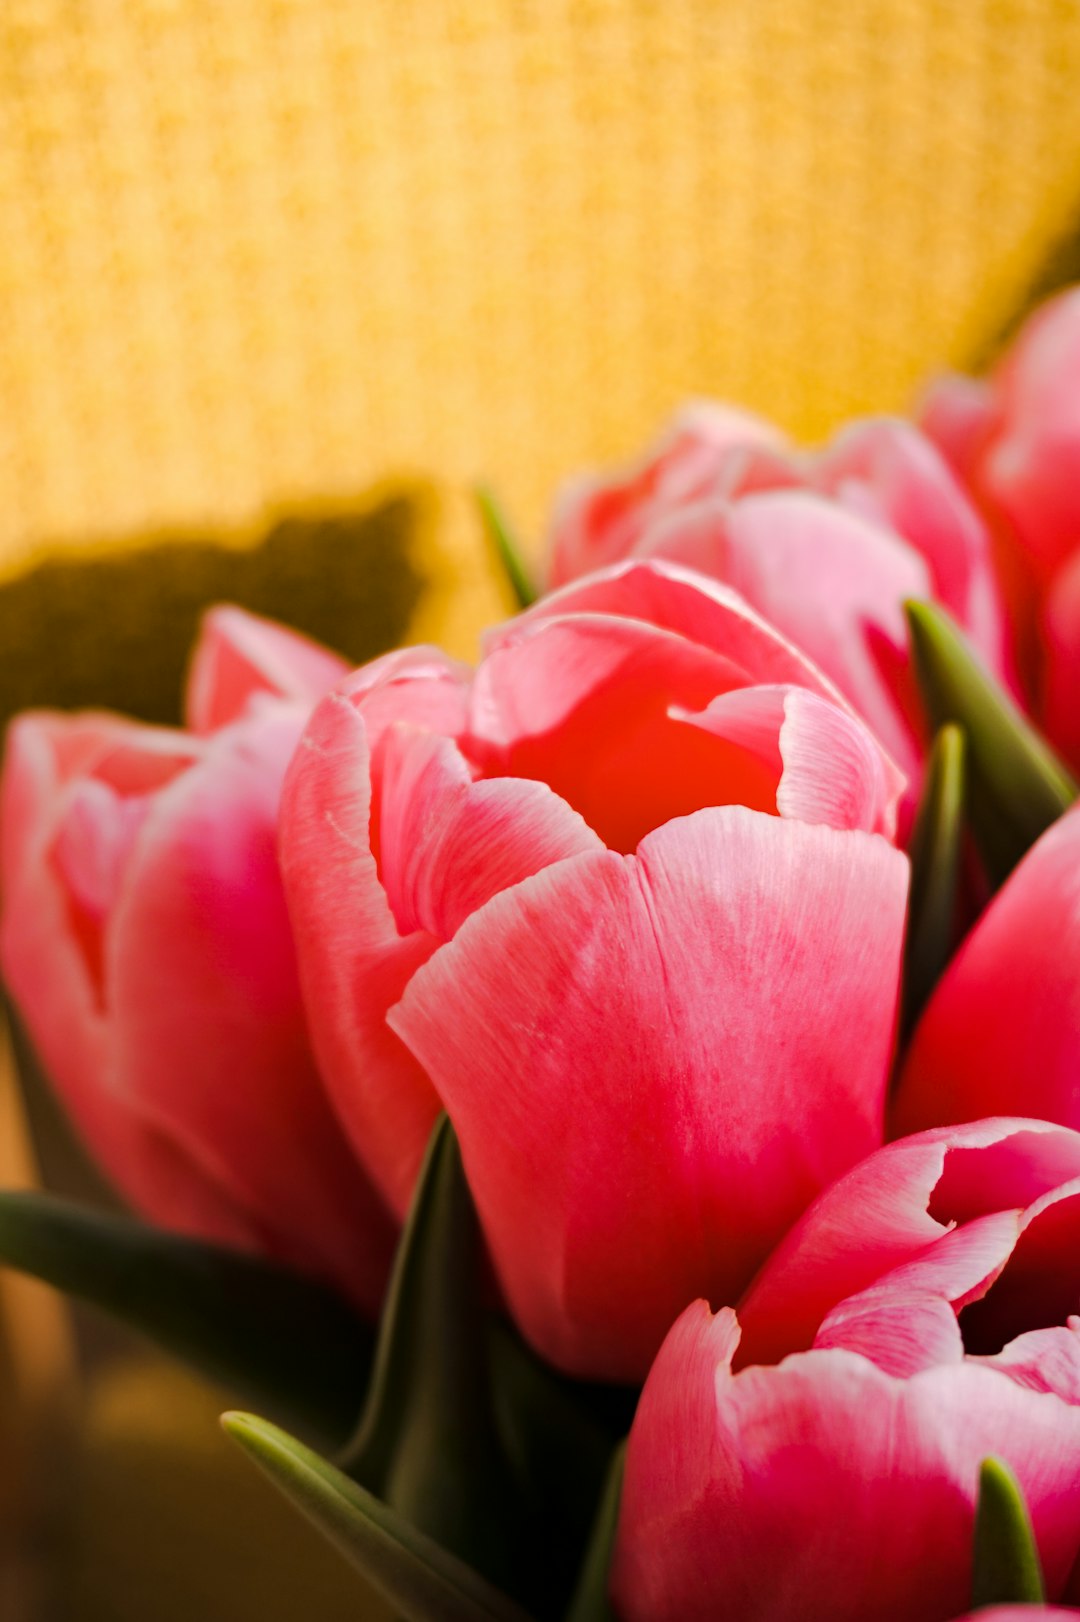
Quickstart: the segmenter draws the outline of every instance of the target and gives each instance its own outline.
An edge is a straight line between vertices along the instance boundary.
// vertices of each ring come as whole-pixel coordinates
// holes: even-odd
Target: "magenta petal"
[[[615,1378],[640,1378],[675,1313],[698,1294],[732,1301],[769,1248],[818,1189],[879,1142],[883,1089],[891,1044],[899,947],[907,879],[905,859],[878,837],[786,822],[734,807],[702,811],[656,830],[629,859],[606,853],[561,862],[490,901],[414,977],[388,1021],[425,1068],[453,1118],[500,1279],[519,1322],[537,1347],[566,1370]],[[783,1009],[784,1041],[775,1041],[775,1010]]]
[[[292,630],[231,605],[219,605],[205,614],[189,671],[185,707],[186,724],[196,733],[210,733],[240,717],[256,695],[316,700],[348,673],[348,665],[341,658]]]

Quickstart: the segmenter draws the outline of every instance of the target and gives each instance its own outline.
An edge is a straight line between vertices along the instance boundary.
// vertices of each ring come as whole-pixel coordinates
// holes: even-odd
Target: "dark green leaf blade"
[[[614,1622],[614,1614],[608,1591],[609,1572],[617,1525],[625,1463],[626,1445],[623,1441],[612,1458],[577,1587],[566,1617],[566,1622]]]
[[[223,1416],[223,1427],[295,1506],[326,1536],[406,1622],[527,1622],[526,1614],[465,1565],[329,1463],[271,1424],[253,1415],[234,1413]]]
[[[1000,885],[1035,841],[1076,799],[1078,788],[1061,762],[1000,686],[989,675],[954,622],[938,605],[911,601],[905,605],[918,681],[931,725],[936,729],[952,721],[963,727],[968,745],[970,823],[992,883]]]
[[[434,1128],[395,1261],[380,1328],[368,1399],[357,1435],[338,1461],[347,1474],[444,1547],[500,1585],[526,1587],[533,1567],[523,1546],[529,1529],[529,1510],[499,1434],[493,1401],[488,1351],[488,1329],[481,1277],[482,1243],[453,1128],[444,1114]]]
[[[1045,1603],[1045,1594],[1040,1558],[1022,1491],[1008,1466],[997,1458],[989,1457],[981,1465],[975,1522],[972,1597],[972,1609],[998,1605]]]
[[[903,1005],[904,1034],[910,1032],[950,958],[955,937],[964,816],[966,773],[966,740],[962,728],[950,722],[939,729],[930,755],[909,852],[912,868],[908,926],[905,950]]]
[[[322,1285],[239,1252],[167,1233],[127,1217],[103,1214],[41,1192],[0,1192],[0,1264],[27,1273],[105,1310],[212,1379],[260,1401],[330,1447],[341,1444],[362,1404],[373,1334],[336,1295]]]
[[[524,561],[519,546],[492,491],[484,484],[476,486],[475,495],[485,529],[503,569],[517,608],[526,609],[537,600],[538,590]]]

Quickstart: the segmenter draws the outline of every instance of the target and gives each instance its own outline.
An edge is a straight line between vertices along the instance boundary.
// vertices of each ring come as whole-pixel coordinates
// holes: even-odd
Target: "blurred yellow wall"
[[[268,504],[352,494],[387,472],[432,471],[454,484],[486,473],[530,532],[538,533],[553,485],[568,469],[632,448],[682,396],[706,391],[739,398],[812,437],[852,410],[902,406],[926,367],[967,358],[1003,318],[1080,202],[1080,5],[1076,0],[630,0],[5,0],[0,26],[0,572],[48,549],[201,523],[242,537]]]

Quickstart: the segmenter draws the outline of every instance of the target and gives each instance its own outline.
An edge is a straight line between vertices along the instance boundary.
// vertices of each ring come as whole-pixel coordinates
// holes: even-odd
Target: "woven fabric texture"
[[[195,526],[242,543],[283,503],[348,498],[386,474],[432,473],[452,487],[486,474],[531,535],[538,535],[553,486],[567,470],[632,448],[681,397],[706,392],[739,398],[811,438],[854,410],[901,407],[926,367],[979,354],[1029,284],[1080,200],[1080,4],[1072,0],[687,0],[5,0],[0,26],[0,575],[56,549],[141,542],[150,533]],[[450,530],[465,535],[464,507],[450,503]]]

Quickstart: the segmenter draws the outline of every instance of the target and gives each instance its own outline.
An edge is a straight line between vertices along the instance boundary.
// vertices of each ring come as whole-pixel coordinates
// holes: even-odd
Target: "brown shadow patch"
[[[185,666],[202,610],[216,601],[230,601],[288,624],[324,642],[358,665],[400,643],[427,582],[419,556],[419,538],[432,521],[434,494],[422,485],[405,485],[347,503],[282,513],[270,523],[261,541],[250,550],[222,546],[210,536],[184,534],[148,536],[145,544],[87,558],[68,555],[47,560],[0,587],[0,726],[21,709],[34,706],[111,708],[157,723],[177,720]]]

